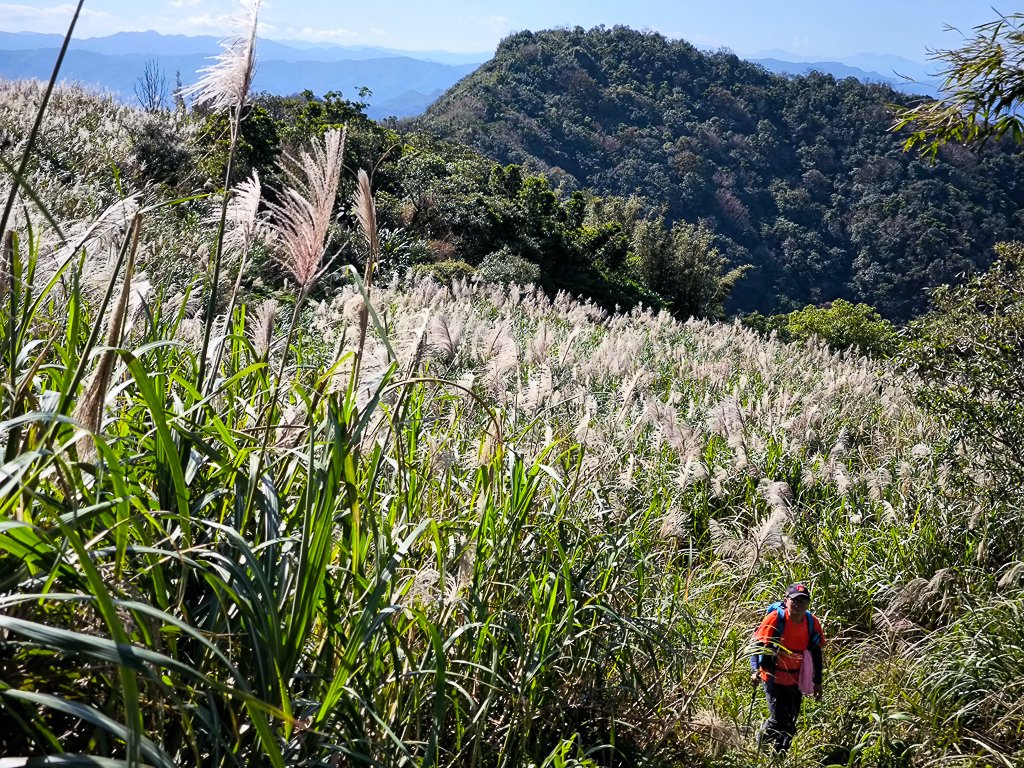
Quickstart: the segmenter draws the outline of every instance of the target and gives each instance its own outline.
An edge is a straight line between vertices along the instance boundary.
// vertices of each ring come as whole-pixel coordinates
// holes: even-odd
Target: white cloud
[[[242,14],[228,13],[204,13],[182,14],[183,10],[194,6],[200,7],[211,5],[204,0],[169,0],[160,14],[126,17],[103,11],[92,11],[84,7],[75,28],[75,37],[80,38],[109,35],[122,31],[142,31],[154,29],[164,34],[183,34],[190,35],[209,34],[219,36],[232,34],[239,26],[238,21]],[[0,3],[0,29],[7,31],[25,31],[64,34],[74,14],[75,6],[67,3],[38,7],[20,4]]]
[[[75,5],[65,4],[41,7],[18,4],[0,3],[0,26],[6,31],[26,31],[46,33],[65,33],[74,15]],[[87,8],[83,8],[76,26],[76,31],[98,28],[117,21],[111,14],[92,11]]]
[[[809,37],[805,36],[801,36],[794,36],[790,44],[794,51],[799,52],[807,52],[811,47],[811,42]]]
[[[198,34],[229,35],[236,32],[239,27],[239,18],[229,14],[200,14],[187,17],[180,23],[174,31],[183,34]]]
[[[504,34],[512,30],[512,26],[510,21],[507,17],[501,16],[490,16],[492,17],[482,18],[474,17],[472,20],[478,24],[491,30],[496,33]]]
[[[350,42],[358,38],[360,33],[342,28],[329,29],[308,27],[299,28],[295,27],[289,27],[281,30],[282,39],[293,39],[311,42]]]

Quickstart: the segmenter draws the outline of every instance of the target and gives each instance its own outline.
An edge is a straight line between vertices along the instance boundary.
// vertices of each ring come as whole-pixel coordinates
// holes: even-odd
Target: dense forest
[[[777,312],[840,298],[870,304],[892,319],[908,319],[926,307],[926,290],[991,262],[994,243],[1024,237],[1024,153],[996,142],[978,154],[948,143],[934,160],[903,151],[904,135],[889,130],[894,121],[888,104],[904,104],[909,98],[886,87],[823,75],[783,78],[725,52],[705,53],[685,42],[619,27],[518,33],[502,41],[493,60],[455,86],[426,112],[420,127],[470,145],[490,157],[546,173],[562,190],[589,188],[600,194],[645,197],[654,215],[711,226],[732,267],[750,263],[754,268],[736,286],[731,308]]]
[[[370,169],[381,228],[381,269],[390,277],[410,267],[446,280],[458,277],[539,284],[553,294],[559,290],[590,299],[610,310],[643,305],[669,309],[679,317],[720,315],[730,289],[743,271],[729,268],[708,226],[647,216],[642,201],[579,191],[562,196],[544,175],[528,172],[518,165],[502,165],[465,146],[425,134],[378,123],[365,116],[365,104],[332,91],[319,97],[307,91],[292,97],[256,93],[242,120],[232,171],[236,178],[255,177],[271,196],[284,181],[278,164],[301,155],[309,141],[334,127],[345,129],[344,167]],[[214,190],[225,171],[231,146],[231,130],[224,115],[201,108],[151,113],[122,106],[77,88],[58,92],[37,151],[26,167],[51,213],[59,220],[97,212],[133,192],[152,202],[162,196],[188,198],[198,189]],[[146,269],[162,286],[183,289],[194,276],[205,201],[189,200],[158,213],[168,246],[157,260],[147,260]],[[21,112],[36,93],[29,85],[8,83],[0,110],[0,143],[16,146]],[[365,257],[342,232],[353,220],[351,210],[340,209],[333,246],[341,261],[361,266]],[[270,259],[256,262],[261,290],[280,289],[284,274]],[[102,129],[84,140],[69,140],[79,130],[70,111],[78,111],[77,120]],[[344,195],[352,193],[352,178],[342,181]]]

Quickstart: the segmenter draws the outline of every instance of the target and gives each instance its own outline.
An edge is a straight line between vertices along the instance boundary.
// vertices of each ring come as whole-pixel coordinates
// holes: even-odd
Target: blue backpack
[[[771,647],[763,648],[761,652],[752,654],[750,662],[752,670],[756,672],[761,667],[769,669],[774,667],[776,654],[775,650],[785,629],[785,604],[781,601],[777,601],[766,607],[765,616],[776,611],[777,617],[775,624]],[[821,635],[815,628],[814,618],[808,609],[806,615],[808,630],[810,634],[809,639],[808,649],[820,647],[821,641]]]

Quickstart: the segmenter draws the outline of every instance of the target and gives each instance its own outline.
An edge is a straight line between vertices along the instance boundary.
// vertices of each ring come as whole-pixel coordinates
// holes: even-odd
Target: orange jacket
[[[807,620],[799,623],[793,619],[790,610],[786,609],[782,636],[775,640],[778,612],[774,610],[768,612],[764,617],[754,636],[755,643],[765,649],[764,654],[774,654],[774,668],[759,667],[760,677],[765,681],[773,680],[778,685],[797,685],[799,681],[799,673],[804,651],[808,649],[810,644],[810,627]],[[815,664],[814,675],[815,684],[821,684],[821,663],[820,646],[824,644],[824,637],[819,620],[812,615],[813,628],[821,638],[820,645],[811,649]]]

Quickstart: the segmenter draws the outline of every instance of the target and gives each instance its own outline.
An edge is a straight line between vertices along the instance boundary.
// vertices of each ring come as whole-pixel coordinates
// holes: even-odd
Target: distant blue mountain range
[[[360,87],[370,88],[368,114],[377,119],[388,116],[405,117],[418,114],[444,91],[490,57],[490,53],[464,54],[439,51],[416,52],[360,46],[354,47],[260,40],[257,45],[258,64],[253,86],[255,90],[288,95],[308,88],[318,95],[331,91],[341,91],[347,98],[356,98]],[[172,86],[177,72],[185,86],[197,80],[197,72],[210,64],[210,58],[222,51],[218,38],[163,35],[155,32],[125,33],[73,41],[62,67],[62,79],[105,88],[124,101],[135,101],[134,90],[148,62],[155,60]],[[9,78],[48,78],[63,38],[58,35],[0,32],[0,75]]]
[[[836,60],[819,60],[808,58],[787,51],[775,49],[754,54],[749,60],[760,64],[770,71],[781,74],[794,75],[805,75],[812,71],[830,74],[839,79],[853,77],[864,82],[884,83],[902,92],[933,97],[937,96],[943,79],[935,73],[936,65],[929,65],[898,56],[872,53],[862,53]]]
[[[348,98],[356,98],[360,87],[370,88],[368,115],[378,119],[389,116],[408,117],[418,115],[442,93],[491,57],[490,52],[460,53],[441,51],[410,51],[364,46],[349,46],[260,39],[257,46],[258,64],[253,89],[285,95],[308,89],[318,95],[339,90]],[[218,37],[202,36],[163,35],[152,31],[119,33],[104,37],[73,40],[61,71],[64,79],[106,89],[125,102],[135,102],[135,89],[148,63],[155,60],[171,86],[179,72],[184,86],[195,82],[197,74],[221,49]],[[935,96],[940,82],[923,64],[895,56],[867,53],[832,61],[813,61],[785,51],[765,51],[749,59],[776,73],[799,76],[814,71],[871,82],[882,82],[907,93]],[[0,32],[0,77],[48,79],[62,39],[60,35]]]

